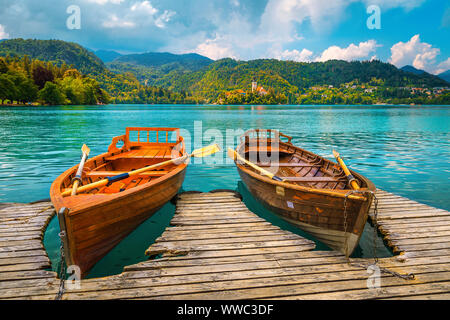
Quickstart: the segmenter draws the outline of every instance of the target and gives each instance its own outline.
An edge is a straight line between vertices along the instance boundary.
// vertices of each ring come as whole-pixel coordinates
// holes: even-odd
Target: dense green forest
[[[168,53],[151,53],[127,55],[117,55],[116,59],[105,64],[92,52],[75,43],[53,40],[32,40],[14,39],[0,42],[0,54],[3,58],[0,67],[0,100],[23,102],[37,102],[51,104],[138,103],[152,104],[161,103],[175,103],[262,104],[375,104],[379,103],[398,104],[450,104],[449,83],[438,77],[425,72],[418,73],[401,70],[390,64],[379,61],[355,61],[351,62],[332,60],[324,62],[306,63],[268,59],[241,61],[228,58],[214,61],[196,54],[177,55]],[[266,90],[267,94],[252,93],[251,84],[254,80]]]
[[[38,102],[42,104],[60,105],[65,104],[86,104],[109,103],[109,96],[99,85],[97,81],[89,77],[82,75],[78,70],[71,68],[65,64],[57,66],[51,62],[45,62],[35,59],[31,59],[26,55],[21,58],[17,57],[0,57],[0,99],[2,103],[11,103],[15,101],[18,103],[23,103]]]
[[[15,39],[0,42],[0,62],[3,66],[0,70],[0,99],[2,103],[9,102],[25,103],[36,102],[46,104],[86,104],[123,103],[161,104],[174,103],[199,103],[201,99],[195,98],[182,91],[174,92],[164,88],[144,85],[131,73],[115,73],[107,69],[101,60],[92,53],[77,44],[58,40],[31,40]],[[72,71],[66,74],[68,70]]]

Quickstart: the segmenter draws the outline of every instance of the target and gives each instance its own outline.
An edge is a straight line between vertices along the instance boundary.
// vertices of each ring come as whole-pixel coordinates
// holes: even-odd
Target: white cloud
[[[350,61],[354,60],[367,58],[371,54],[376,50],[379,46],[375,40],[369,40],[365,42],[360,42],[359,45],[351,44],[347,48],[342,48],[338,46],[332,46],[322,52],[321,56],[314,59],[317,61],[325,61],[334,59]]]
[[[150,15],[151,16],[152,16],[158,12],[158,10],[152,6],[152,4],[148,1],[142,1],[144,2],[139,2],[132,5],[130,9],[132,11]]]
[[[391,57],[388,61],[398,67],[401,67],[407,65],[411,65],[418,69],[424,70],[429,72],[433,72],[436,57],[440,54],[440,49],[434,48],[430,44],[420,41],[420,37],[418,33],[412,37],[407,43],[399,42],[395,44],[391,48]]]
[[[275,58],[282,60],[287,60],[299,62],[310,62],[312,58],[313,52],[307,49],[302,49],[302,51],[299,51],[295,49],[293,50],[285,50],[277,54],[275,54]]]
[[[222,41],[225,40],[217,35],[215,39],[208,39],[204,42],[198,45],[194,51],[199,54],[210,58],[211,59],[215,60],[228,57],[236,59],[236,57],[230,44],[227,45],[227,41]]]
[[[175,11],[167,10],[160,14],[158,16],[159,10],[152,5],[150,1],[146,0],[147,1],[135,2],[128,8],[124,8],[122,11],[121,17],[114,13],[109,15],[108,20],[105,20],[102,25],[107,28],[127,28],[142,27],[155,26],[159,28],[165,28],[167,24],[176,13]],[[98,1],[107,1],[105,0],[95,0]]]
[[[116,4],[120,4],[125,0],[87,0],[88,2],[95,3],[100,5],[104,5],[108,3]]]
[[[450,70],[450,58],[448,58],[448,59],[438,64],[436,70],[432,73],[436,74],[439,74],[448,70]]]
[[[426,0],[363,0],[363,1],[367,6],[372,5],[377,5],[381,7],[381,9],[388,9],[400,7],[408,11],[413,9],[422,5]]]
[[[5,31],[5,29],[3,25],[0,25],[0,39],[7,39],[9,38],[9,34]]]
[[[134,22],[118,18],[118,17],[114,14],[109,17],[109,19],[110,20],[104,21],[102,25],[107,28],[117,28],[115,27],[124,28],[132,28],[136,26]]]
[[[164,28],[169,21],[170,21],[171,17],[175,15],[176,13],[177,12],[166,10],[165,9],[164,13],[155,20],[155,25],[160,28]]]

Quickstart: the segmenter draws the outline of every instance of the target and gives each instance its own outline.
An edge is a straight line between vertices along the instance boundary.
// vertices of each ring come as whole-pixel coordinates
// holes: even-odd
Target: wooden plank
[[[411,251],[429,250],[442,249],[446,249],[450,248],[450,241],[445,241],[447,242],[435,243],[418,244],[404,245],[395,245],[393,249],[394,249],[394,252]]]
[[[49,268],[51,267],[50,263],[47,258],[47,261],[39,262],[26,263],[10,265],[0,265],[0,273],[6,273],[12,271],[21,271],[36,270]]]
[[[147,250],[149,253],[157,251],[162,253],[166,251],[190,251],[194,250],[198,251],[217,250],[245,249],[259,248],[264,247],[276,247],[297,245],[299,246],[303,245],[307,245],[308,247],[314,245],[308,239],[307,241],[296,239],[291,239],[287,240],[281,240],[265,241],[263,245],[261,242],[233,243],[222,244],[219,249],[216,244],[199,244],[197,245],[187,244],[184,246],[178,245],[173,245],[170,243],[157,243],[150,246]]]
[[[196,233],[196,234],[191,233],[187,234],[179,234],[175,232],[166,232],[155,241],[158,242],[183,241],[200,240],[204,240],[225,239],[236,238],[242,241],[247,241],[249,237],[268,236],[274,236],[272,237],[289,235],[291,233],[286,231],[280,230],[272,230],[252,231],[250,234],[247,229],[247,231],[236,232],[234,231],[227,233],[223,232],[219,233],[207,234],[202,233],[200,234]]]
[[[45,263],[49,265],[51,263],[50,262],[47,256],[43,255],[36,255],[38,256],[18,257],[0,258],[0,266],[13,265],[17,265],[27,263]]]
[[[405,229],[407,230],[397,230],[396,232],[392,232],[388,234],[387,234],[385,238],[390,240],[393,241],[399,241],[417,239],[429,239],[440,238],[442,241],[442,238],[446,238],[450,239],[450,229],[448,230],[428,232],[415,232]]]
[[[56,278],[56,274],[57,273],[43,270],[30,270],[32,271],[24,270],[20,270],[22,271],[8,272],[0,272],[0,281],[11,281],[15,280],[32,279],[52,278]]]

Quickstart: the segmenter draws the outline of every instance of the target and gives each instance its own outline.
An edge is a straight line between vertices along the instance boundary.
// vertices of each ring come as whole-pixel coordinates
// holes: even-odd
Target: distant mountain
[[[160,66],[176,63],[188,69],[194,70],[208,65],[213,62],[213,60],[195,53],[183,54],[178,54],[154,52],[147,52],[149,53],[136,54],[124,55],[114,60],[114,63],[125,63],[147,67],[162,67]]]
[[[148,53],[124,55],[108,63],[107,66],[110,70],[116,73],[124,73],[128,72],[134,74],[141,83],[145,83],[149,85],[155,85],[157,81],[169,75],[175,77],[178,75],[200,71],[215,61],[195,53],[185,54],[160,53],[156,52],[150,52]]]
[[[123,55],[115,51],[109,50],[98,50],[94,52],[98,58],[99,57],[104,63],[110,62],[122,56]]]
[[[399,69],[406,72],[408,72],[419,75],[422,74],[427,73],[426,71],[418,69],[410,65],[407,65]]]
[[[95,54],[78,44],[59,40],[35,40],[29,39],[25,40],[20,38],[18,39],[13,39],[0,42],[0,56],[4,56],[8,55],[13,56],[19,56],[28,55],[30,58],[54,62],[58,65],[66,64],[68,65],[72,65],[83,73],[102,73],[106,68],[103,62]]]
[[[450,82],[450,70],[448,70],[446,71],[441,73],[437,75],[440,78],[446,80],[449,84]]]

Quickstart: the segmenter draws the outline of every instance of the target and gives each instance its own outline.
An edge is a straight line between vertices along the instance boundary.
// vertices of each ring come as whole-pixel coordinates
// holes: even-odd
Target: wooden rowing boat
[[[111,184],[74,195],[64,196],[64,192],[71,188],[78,166],[74,166],[63,173],[53,182],[50,192],[51,199],[57,211],[61,229],[65,235],[63,239],[67,266],[76,265],[80,268],[82,277],[108,252],[140,224],[152,215],[168,201],[176,195],[184,180],[187,165],[184,161],[180,163],[173,163],[117,181],[113,181]],[[126,128],[126,134],[113,138],[107,152],[92,158],[86,161],[81,177],[82,185],[90,184],[108,177],[115,177],[133,170],[186,155],[184,141],[177,128]]]
[[[240,177],[253,196],[269,209],[285,220],[307,232],[333,249],[340,251],[349,256],[357,246],[365,225],[375,189],[374,185],[370,180],[354,171],[350,171],[361,189],[355,191],[351,188],[347,177],[339,165],[318,155],[295,146],[291,142],[292,138],[274,130],[249,130],[241,136],[241,141],[235,152],[239,155],[283,180],[279,181],[273,179],[241,161],[235,160]],[[280,137],[284,137],[288,141],[282,141]]]

